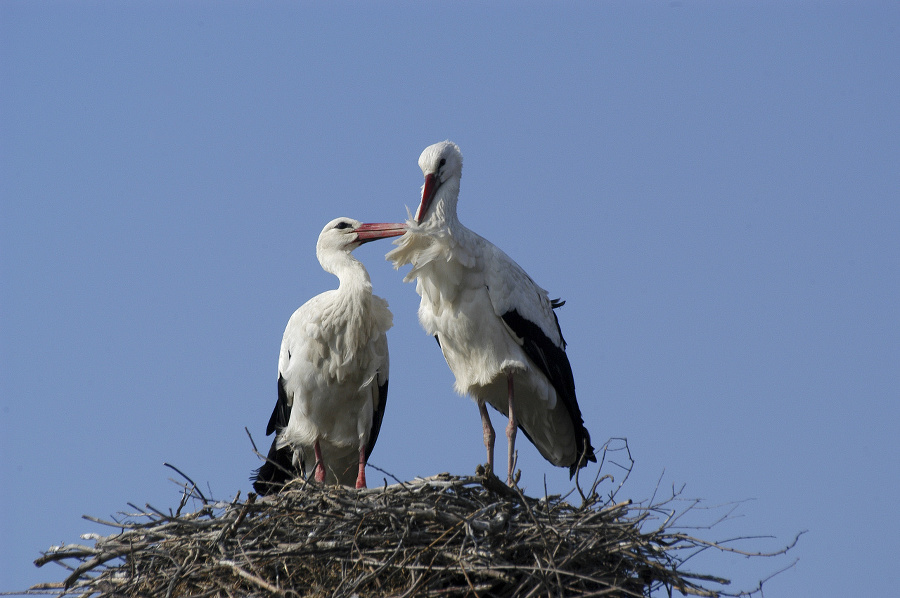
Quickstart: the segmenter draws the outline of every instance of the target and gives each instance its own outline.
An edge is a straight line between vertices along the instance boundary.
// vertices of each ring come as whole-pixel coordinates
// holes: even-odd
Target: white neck
[[[360,262],[347,251],[331,251],[318,256],[321,265],[324,270],[336,276],[339,280],[339,290],[345,291],[354,289],[367,290],[371,293],[372,288],[370,276],[361,262]]]
[[[458,220],[457,211],[458,196],[460,189],[460,181],[458,177],[452,177],[443,183],[438,190],[433,202],[432,210],[431,214],[422,225],[424,228],[439,229],[455,229],[462,225]]]

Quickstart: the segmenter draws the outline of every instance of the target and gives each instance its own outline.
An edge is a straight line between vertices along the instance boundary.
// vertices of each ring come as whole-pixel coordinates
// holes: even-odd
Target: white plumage
[[[392,224],[364,224],[348,218],[338,218],[327,224],[320,234],[316,248],[317,257],[323,269],[339,277],[339,287],[315,296],[294,312],[285,328],[278,363],[278,399],[267,428],[267,435],[276,432],[267,461],[254,475],[254,487],[261,494],[272,493],[297,474],[306,476],[313,468],[316,481],[365,487],[365,465],[377,439],[387,398],[389,361],[386,332],[392,325],[392,315],[385,300],[372,294],[371,280],[364,266],[350,253],[364,242],[402,234],[405,226]]]
[[[526,272],[501,250],[460,223],[456,211],[463,159],[457,145],[447,140],[424,149],[418,163],[425,177],[420,204],[404,236],[394,242],[398,246],[386,255],[396,266],[413,265],[404,281],[416,280],[416,291],[421,297],[418,315],[422,328],[437,339],[446,360],[455,377],[455,391],[474,397],[481,414],[489,467],[493,467],[494,432],[485,405],[489,404],[511,419],[507,428],[508,447],[507,464],[508,483],[512,483],[515,464],[514,446],[517,427],[522,429],[544,457],[555,465],[570,467],[570,474],[596,458],[576,400],[573,376],[554,309],[563,303],[551,301],[546,291],[533,282]]]

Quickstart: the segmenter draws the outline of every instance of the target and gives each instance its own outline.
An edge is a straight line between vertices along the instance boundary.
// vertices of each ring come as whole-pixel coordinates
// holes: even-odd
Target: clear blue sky
[[[174,463],[221,500],[249,491],[248,475],[258,464],[243,429],[248,426],[260,446],[275,396],[277,354],[284,326],[295,307],[337,282],[316,263],[313,246],[324,223],[339,215],[370,221],[402,220],[416,204],[422,178],[415,162],[424,146],[448,138],[460,143],[465,159],[459,210],[462,221],[500,246],[566,305],[559,313],[587,426],[597,447],[610,437],[627,437],[637,465],[622,497],[648,499],[658,479],[712,505],[747,499],[738,518],[701,535],[774,535],[745,547],[777,548],[803,529],[796,567],[767,582],[766,596],[884,596],[896,591],[897,504],[900,493],[900,309],[900,7],[895,3],[683,2],[494,3],[487,7],[461,3],[0,3],[0,480],[0,591],[64,578],[63,569],[31,565],[42,549],[103,529],[80,518],[128,511],[127,502],[176,507],[179,494],[163,461]],[[445,471],[468,475],[484,458],[477,407],[452,392],[452,377],[435,344],[417,325],[415,289],[382,258],[391,245],[382,241],[357,250],[393,311],[390,396],[384,426],[371,462],[403,479]],[[519,443],[524,486],[532,495],[569,489],[566,471],[551,467],[524,441]],[[789,561],[699,560],[696,568],[734,579],[744,589]]]

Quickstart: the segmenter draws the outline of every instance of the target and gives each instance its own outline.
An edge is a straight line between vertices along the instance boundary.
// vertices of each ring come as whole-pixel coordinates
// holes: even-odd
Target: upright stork
[[[267,435],[276,433],[266,461],[252,476],[255,491],[263,495],[276,492],[291,478],[313,470],[315,481],[340,484],[362,488],[366,487],[365,466],[376,442],[384,414],[388,388],[389,360],[386,332],[392,325],[392,315],[385,300],[373,294],[371,281],[365,267],[350,253],[363,243],[402,234],[406,226],[393,224],[363,224],[350,218],[337,218],[326,225],[317,239],[316,253],[322,269],[339,277],[339,287],[313,297],[294,312],[285,329],[278,363],[278,400],[267,426]]]
[[[404,235],[393,242],[398,246],[386,255],[396,268],[409,263],[412,267],[404,281],[416,280],[416,291],[421,297],[418,318],[426,332],[435,337],[454,376],[456,392],[474,397],[480,411],[489,469],[493,469],[494,430],[486,407],[487,403],[508,417],[507,483],[514,484],[516,430],[520,428],[548,461],[557,466],[569,467],[570,477],[596,457],[576,399],[572,370],[565,351],[566,346],[554,310],[564,302],[550,300],[546,291],[537,285],[520,266],[498,248],[460,223],[456,213],[462,166],[462,154],[456,144],[446,140],[425,148],[418,161],[425,178],[420,204]]]

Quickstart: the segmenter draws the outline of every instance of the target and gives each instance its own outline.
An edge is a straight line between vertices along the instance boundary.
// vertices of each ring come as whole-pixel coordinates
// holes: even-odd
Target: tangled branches
[[[659,589],[703,596],[722,595],[710,587],[728,584],[726,579],[682,571],[681,564],[698,550],[714,549],[739,552],[668,528],[676,514],[670,500],[643,506],[615,500],[615,491],[602,498],[597,492],[600,476],[587,493],[578,488],[582,503],[575,507],[560,496],[529,497],[489,476],[460,477],[443,474],[361,491],[294,481],[279,495],[220,503],[209,501],[188,484],[177,512],[164,513],[151,507],[120,522],[95,521],[120,529],[110,536],[92,536],[96,546],[71,545],[53,548],[36,561],[37,566],[56,561],[71,570],[65,583],[36,586],[31,592],[89,596],[418,596],[646,596]],[[203,503],[192,513],[181,512],[191,497]],[[794,544],[774,553],[784,554]]]

